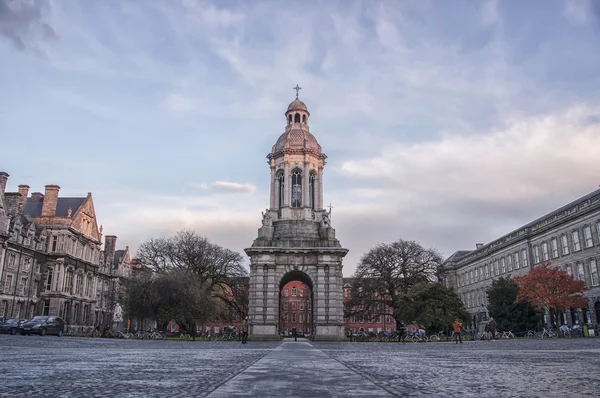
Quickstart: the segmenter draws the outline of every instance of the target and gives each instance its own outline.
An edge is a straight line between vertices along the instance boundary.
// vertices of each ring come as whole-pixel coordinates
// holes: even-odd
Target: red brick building
[[[280,334],[287,336],[291,334],[294,327],[299,335],[310,335],[312,328],[312,293],[309,287],[305,284],[299,281],[294,281],[287,283],[281,290],[280,311]]]
[[[360,316],[354,316],[346,317],[345,322],[346,333],[352,332],[355,335],[361,332],[368,333],[391,332],[396,329],[396,324],[393,315],[393,310],[389,307],[386,311],[382,308],[370,317]],[[343,293],[344,302],[346,303],[351,299],[352,285],[352,278],[344,278]],[[355,308],[357,312],[360,308]]]

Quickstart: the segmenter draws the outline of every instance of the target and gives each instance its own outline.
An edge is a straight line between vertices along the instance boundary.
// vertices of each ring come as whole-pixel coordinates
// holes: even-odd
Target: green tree
[[[467,321],[469,317],[460,298],[454,290],[440,283],[435,283],[423,282],[414,286],[404,295],[398,299],[397,308],[397,316],[409,323],[415,322],[423,326],[428,333],[436,333],[440,331],[445,331],[453,322],[457,318],[463,321]]]
[[[532,305],[526,300],[517,300],[519,293],[519,285],[513,281],[509,276],[505,278],[501,277],[492,281],[492,287],[487,291],[488,303],[487,307],[491,317],[495,318],[497,330],[520,332],[524,332],[531,329],[535,329],[540,321],[540,316]]]

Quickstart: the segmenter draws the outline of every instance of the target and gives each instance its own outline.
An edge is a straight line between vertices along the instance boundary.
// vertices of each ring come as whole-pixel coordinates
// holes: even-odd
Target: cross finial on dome
[[[298,99],[299,95],[299,90],[303,89],[297,84],[296,87],[292,88],[295,90],[296,90],[296,99]]]

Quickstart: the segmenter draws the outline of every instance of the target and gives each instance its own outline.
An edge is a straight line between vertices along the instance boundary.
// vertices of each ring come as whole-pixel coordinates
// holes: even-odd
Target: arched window
[[[302,206],[302,176],[300,170],[295,170],[292,174],[292,208],[298,208]]]
[[[291,113],[288,117],[288,123],[291,124],[292,124],[292,117]]]
[[[295,115],[295,123],[300,123],[300,115],[301,114],[297,113]]]
[[[315,188],[314,190],[315,175],[314,173],[310,173],[309,178],[309,194],[310,206],[313,210],[315,207]]]
[[[294,296],[297,296],[297,289],[296,287],[292,287],[292,294],[290,295]],[[294,302],[294,306],[295,308],[295,304]]]
[[[279,176],[279,208],[282,208],[284,205],[284,191],[285,193],[284,187],[285,185],[284,180],[284,176],[282,172]]]
[[[303,115],[302,119],[302,123],[305,124],[306,124],[307,117],[305,116],[307,115]]]

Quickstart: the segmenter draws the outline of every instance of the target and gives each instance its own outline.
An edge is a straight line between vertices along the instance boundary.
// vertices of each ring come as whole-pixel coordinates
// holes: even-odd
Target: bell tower
[[[262,225],[251,247],[245,250],[251,261],[249,309],[251,339],[277,339],[279,334],[278,326],[281,318],[279,300],[282,286],[291,280],[299,280],[309,285],[312,292],[311,302],[314,315],[311,321],[311,338],[322,340],[342,340],[344,336],[342,281],[342,260],[348,250],[342,248],[330,223],[330,213],[323,208],[323,171],[327,158],[317,140],[310,132],[309,123],[310,113],[305,103],[298,98],[300,87],[296,86],[296,98],[289,105],[285,113],[286,124],[283,133],[277,140],[267,157],[270,169],[270,197],[269,206],[262,214]]]

